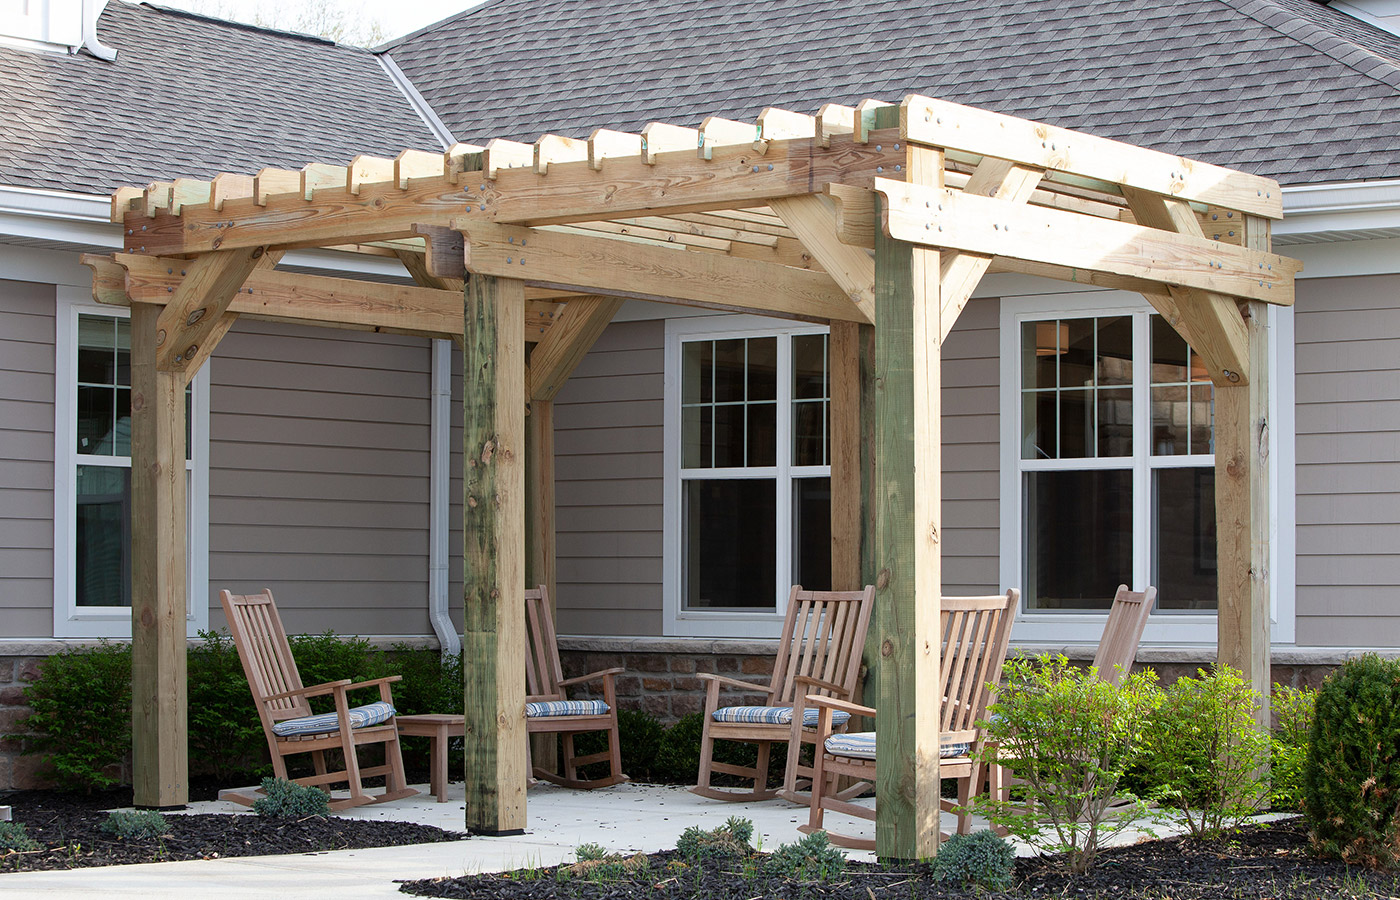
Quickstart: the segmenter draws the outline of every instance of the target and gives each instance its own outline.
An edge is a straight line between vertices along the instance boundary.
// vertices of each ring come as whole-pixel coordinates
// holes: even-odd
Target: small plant
[[[1318,693],[1303,775],[1303,802],[1313,844],[1322,855],[1377,868],[1390,868],[1400,862],[1400,660],[1384,660],[1372,653],[1349,661],[1329,676]]]
[[[329,812],[329,794],[317,787],[300,785],[284,779],[263,778],[261,785],[264,796],[256,800],[253,805],[254,812],[261,816],[280,818],[304,818],[314,816],[327,816]]]
[[[1005,892],[1011,888],[1015,859],[1014,848],[990,830],[966,834],[955,834],[942,845],[934,861],[933,875],[936,880],[951,883],[967,889],[978,888],[996,892]]]
[[[1198,671],[1198,678],[1182,677],[1169,687],[1150,719],[1146,743],[1151,752],[1142,765],[1150,774],[1149,779],[1160,786],[1159,799],[1180,811],[1193,837],[1217,836],[1225,829],[1236,826],[1261,809],[1267,798],[1267,787],[1261,776],[1269,761],[1269,737],[1255,722],[1259,698],[1237,669],[1217,665],[1210,672]]]
[[[645,853],[636,853],[629,857],[607,851],[604,847],[595,843],[586,843],[576,848],[577,862],[571,865],[557,867],[555,880],[564,881],[578,876],[597,883],[611,882],[647,874],[650,870],[650,860]]]
[[[712,830],[705,830],[695,826],[687,827],[678,840],[676,850],[688,860],[721,859],[744,857],[753,852],[749,842],[753,833],[753,823],[749,820],[731,816],[724,825]]]
[[[163,836],[170,832],[170,825],[163,814],[153,810],[136,811],[111,811],[101,826],[103,830],[124,840],[133,841],[142,841]]]
[[[1074,669],[1065,657],[1044,655],[1034,659],[1013,659],[1004,665],[1005,684],[996,688],[990,721],[985,723],[988,737],[1000,749],[983,751],[984,762],[999,761],[1024,783],[1024,795],[1030,806],[983,796],[974,801],[974,807],[1033,847],[1051,853],[1062,853],[1072,873],[1081,874],[1093,863],[1101,843],[1128,826],[1145,807],[1135,796],[1118,793],[1123,775],[1139,755],[1149,715],[1161,699],[1154,672],[1148,670],[1130,675],[1119,686],[1099,679],[1096,672]]]
[[[769,856],[766,862],[766,868],[772,875],[796,881],[828,881],[839,877],[844,873],[846,865],[846,853],[831,845],[824,831],[816,831],[798,841],[782,845]]]
[[[596,843],[585,843],[580,845],[576,849],[576,860],[580,862],[594,861],[606,858],[610,854],[605,848]]]
[[[1302,780],[1307,757],[1308,738],[1314,715],[1317,694],[1315,690],[1281,687],[1273,694],[1272,707],[1276,723],[1271,738],[1271,782],[1270,803],[1275,810],[1297,811],[1302,807]]]
[[[26,852],[40,849],[40,845],[27,834],[25,826],[21,823],[5,821],[0,821],[0,850],[19,852]]]

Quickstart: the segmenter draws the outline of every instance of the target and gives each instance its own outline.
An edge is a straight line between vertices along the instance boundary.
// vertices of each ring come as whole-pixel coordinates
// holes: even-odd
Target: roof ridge
[[[143,0],[141,2],[129,5],[143,7],[159,13],[209,23],[214,25],[290,39],[308,43],[361,50],[367,49],[352,45],[340,44],[333,40],[309,33],[294,31],[223,18],[190,10],[167,6]]]
[[[1304,18],[1281,4],[1270,0],[1221,0],[1242,14],[1279,33],[1329,56],[1361,75],[1400,92],[1400,63],[1380,52],[1340,35]]]

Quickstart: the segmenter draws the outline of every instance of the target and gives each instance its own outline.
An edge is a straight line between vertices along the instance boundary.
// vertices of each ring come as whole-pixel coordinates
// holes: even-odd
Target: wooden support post
[[[1239,669],[1263,698],[1258,722],[1266,728],[1270,725],[1271,660],[1270,589],[1270,528],[1272,516],[1269,486],[1270,444],[1268,414],[1269,371],[1268,362],[1269,304],[1250,300],[1247,305],[1249,383],[1236,385],[1218,385],[1215,389],[1215,439],[1218,599],[1218,663]],[[1269,250],[1269,221],[1251,216],[1246,217],[1244,240],[1247,248]]]
[[[881,858],[924,859],[934,856],[938,849],[940,788],[938,743],[941,699],[937,692],[940,645],[939,625],[941,585],[940,545],[941,471],[940,387],[941,344],[940,251],[893,240],[881,229],[876,232],[876,330],[875,353],[876,480],[874,484],[877,621],[879,635],[877,805],[877,853]],[[911,146],[907,155],[909,181],[941,188],[943,161],[940,151]]]
[[[549,615],[556,615],[556,546],[555,511],[554,404],[552,400],[534,399],[530,404],[530,412],[525,421],[526,473],[525,489],[526,505],[526,585],[531,588],[538,584],[546,585],[550,604]],[[551,771],[558,770],[558,736],[550,732],[530,736],[532,765]]]
[[[188,768],[186,646],[187,579],[186,566],[185,372],[157,369],[159,306],[133,303],[131,315],[132,447],[132,721],[134,805],[144,808],[181,807],[188,801]]]
[[[466,826],[470,832],[498,835],[522,833],[526,819],[525,795],[527,775],[523,669],[525,664],[524,453],[524,289],[519,281],[472,274],[465,289],[464,394],[463,444],[464,460],[464,651],[467,662],[464,693],[465,718]]]

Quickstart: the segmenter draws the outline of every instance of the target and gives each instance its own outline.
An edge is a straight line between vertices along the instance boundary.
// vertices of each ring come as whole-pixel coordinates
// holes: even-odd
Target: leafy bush
[[[594,861],[606,858],[610,854],[604,847],[596,843],[585,843],[580,845],[576,849],[576,860],[580,862]]]
[[[691,826],[685,829],[678,840],[676,848],[681,855],[692,861],[711,859],[743,858],[753,852],[749,842],[753,833],[753,823],[749,820],[731,816],[724,825],[712,830],[704,830],[697,826]]]
[[[25,688],[24,697],[32,712],[17,724],[25,733],[7,736],[24,740],[24,753],[48,754],[60,788],[90,791],[128,782],[131,752],[131,656],[130,645],[102,643],[96,647],[67,650],[45,660],[39,678]]]
[[[27,834],[25,826],[21,823],[5,821],[0,821],[0,850],[24,852],[40,849],[40,845]]]
[[[1372,653],[1349,661],[1329,676],[1318,693],[1303,775],[1303,803],[1314,846],[1325,856],[1337,857],[1346,862],[1381,868],[1392,868],[1400,859],[1400,660],[1384,660]]]
[[[254,801],[253,808],[255,813],[261,816],[280,818],[303,818],[313,816],[327,816],[329,812],[329,795],[319,787],[300,785],[288,780],[268,777],[262,780],[261,785],[264,796]]]
[[[101,826],[103,830],[125,840],[134,841],[142,841],[163,836],[170,832],[170,824],[160,812],[152,810],[136,811],[111,811]]]
[[[765,866],[772,875],[798,881],[828,881],[839,877],[845,872],[846,856],[845,852],[831,845],[824,830],[811,833],[798,841],[781,846],[768,857]]]
[[[1159,800],[1180,810],[1193,837],[1215,836],[1259,811],[1267,799],[1267,786],[1261,775],[1269,761],[1269,736],[1256,724],[1255,715],[1259,707],[1258,696],[1237,669],[1216,666],[1209,673],[1198,669],[1198,678],[1182,677],[1165,690],[1162,701],[1150,716],[1146,745],[1151,750],[1143,763],[1153,781],[1160,785]]]
[[[1012,659],[1004,667],[1005,683],[997,687],[986,734],[1001,748],[995,755],[1023,782],[1030,810],[1020,804],[983,796],[974,801],[974,807],[1033,847],[1052,853],[1062,853],[1072,873],[1083,873],[1092,863],[1102,842],[1129,825],[1145,807],[1134,796],[1118,794],[1121,778],[1139,754],[1150,713],[1161,699],[1155,674],[1149,670],[1130,675],[1119,686],[1099,679],[1096,673],[1074,669],[1065,657],[1044,655],[1034,659]],[[993,750],[983,751],[983,760],[994,761]]]
[[[1014,849],[1008,842],[989,830],[966,834],[954,834],[940,848],[933,865],[933,876],[937,881],[949,882],[967,889],[978,888],[996,892],[1005,892],[1011,888],[1015,859]]]
[[[402,715],[432,714],[462,714],[464,710],[463,654],[460,650],[454,657],[400,643],[393,646],[382,667],[390,674],[400,674],[403,680],[392,685],[395,709]]]
[[[344,679],[359,682],[394,674],[388,670],[383,653],[374,649],[367,639],[340,635],[328,630],[319,634],[289,635],[289,644],[303,684],[309,686]],[[329,695],[309,699],[314,714],[334,711],[334,697]],[[351,695],[352,705],[380,699],[378,688],[368,688]]]
[[[1276,724],[1271,736],[1270,803],[1275,810],[1298,811],[1302,806],[1302,780],[1307,757],[1308,737],[1314,715],[1317,694],[1315,690],[1280,687],[1273,693],[1272,708]]]
[[[201,631],[202,644],[192,646],[188,652],[188,709],[190,764],[194,773],[212,775],[224,781],[250,773],[260,776],[269,773],[265,736],[235,647],[230,637],[222,632]]]

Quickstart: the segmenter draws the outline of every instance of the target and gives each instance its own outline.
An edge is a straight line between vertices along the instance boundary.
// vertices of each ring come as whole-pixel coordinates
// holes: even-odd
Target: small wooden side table
[[[448,740],[452,737],[464,737],[464,716],[445,714],[422,714],[424,715],[396,716],[400,736],[427,737],[430,741],[430,770],[431,790],[438,802],[445,802],[447,786],[447,752]]]

